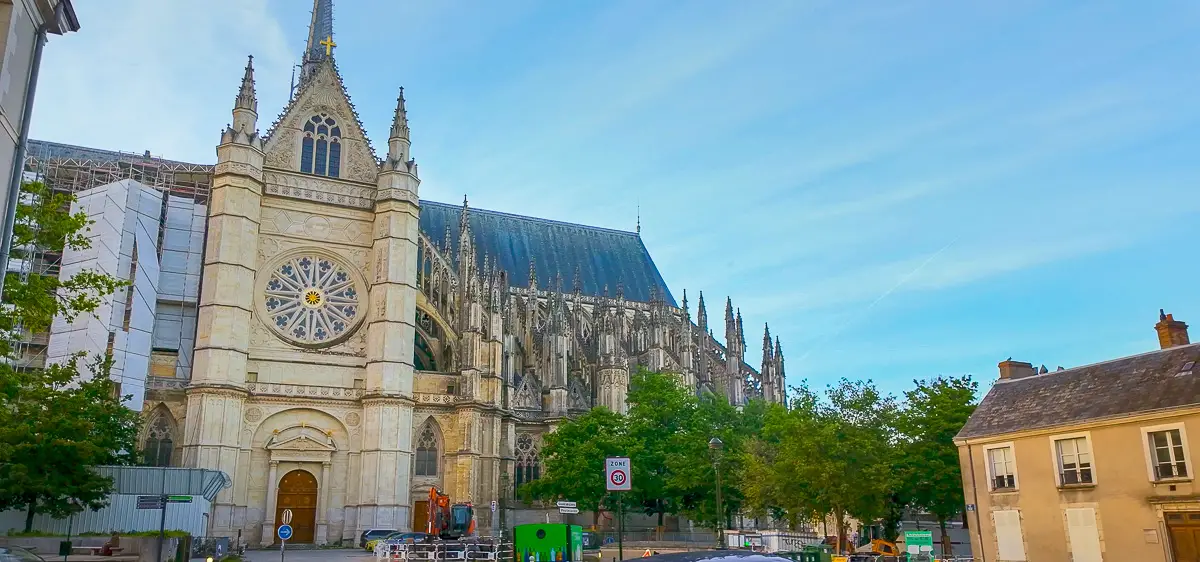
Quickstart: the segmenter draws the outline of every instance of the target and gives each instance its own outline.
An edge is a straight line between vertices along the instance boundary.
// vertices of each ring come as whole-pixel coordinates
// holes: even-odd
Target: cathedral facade
[[[233,479],[214,504],[209,533],[270,545],[284,509],[292,509],[296,542],[350,541],[369,528],[424,529],[429,488],[436,486],[457,502],[473,502],[481,530],[513,522],[514,488],[539,476],[541,437],[561,421],[599,405],[623,413],[631,373],[640,367],[677,373],[690,388],[723,396],[736,405],[756,397],[777,403],[786,400],[781,344],[764,332],[761,369],[748,366],[741,314],[726,299],[724,344],[713,337],[702,294],[693,319],[685,296],[676,303],[638,234],[538,219],[421,200],[402,89],[383,158],[375,155],[333,60],[332,0],[316,0],[298,87],[273,125],[260,123],[251,58],[235,102],[231,124],[221,135],[207,200],[183,212],[204,219],[190,250],[202,259],[192,294],[178,297],[185,312],[191,302],[194,327],[176,348],[146,344],[150,373],[130,361],[123,374],[128,389],[141,377],[147,426],[143,439],[156,464],[221,469]],[[148,235],[134,260],[139,267],[156,259]],[[176,198],[161,193],[164,225]],[[158,261],[170,258],[159,235]],[[155,316],[151,339],[157,343],[161,321]]]

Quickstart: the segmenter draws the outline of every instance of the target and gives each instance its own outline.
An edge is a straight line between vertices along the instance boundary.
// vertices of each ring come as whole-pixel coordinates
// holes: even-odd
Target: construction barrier
[[[511,560],[513,555],[513,545],[489,538],[455,540],[453,541],[438,541],[426,543],[395,539],[378,541],[374,552],[376,560],[447,561],[496,561]]]

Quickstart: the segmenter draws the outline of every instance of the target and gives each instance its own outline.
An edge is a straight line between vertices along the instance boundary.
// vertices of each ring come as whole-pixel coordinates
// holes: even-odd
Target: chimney
[[[1032,376],[1037,374],[1031,363],[1014,361],[1010,357],[998,364],[1001,380],[1012,380]]]
[[[1178,346],[1187,345],[1190,343],[1187,330],[1188,326],[1184,322],[1175,320],[1171,314],[1165,314],[1161,308],[1159,321],[1155,326],[1158,336],[1161,349],[1166,349]]]

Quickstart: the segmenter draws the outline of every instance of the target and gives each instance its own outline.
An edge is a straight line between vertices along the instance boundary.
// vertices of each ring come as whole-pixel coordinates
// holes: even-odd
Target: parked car
[[[373,552],[377,543],[382,540],[387,540],[398,539],[403,541],[424,542],[431,540],[431,535],[421,532],[394,532],[384,537],[368,540],[363,548],[368,551]]]
[[[390,534],[398,532],[396,529],[368,529],[361,534],[360,539],[360,547],[365,548],[367,542],[371,540],[382,538]]]

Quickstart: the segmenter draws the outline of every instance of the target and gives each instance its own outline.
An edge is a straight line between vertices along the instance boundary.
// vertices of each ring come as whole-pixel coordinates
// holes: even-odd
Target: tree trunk
[[[664,503],[661,499],[656,502],[659,510],[657,514],[657,523],[656,536],[657,540],[661,540],[664,532],[664,512],[665,508]]]
[[[834,511],[835,519],[835,531],[837,536],[836,541],[837,539],[836,552],[839,554],[843,554],[843,548],[845,545],[845,523],[842,511],[839,509]]]
[[[948,537],[945,519],[939,518],[939,524],[941,532],[942,552],[943,557],[947,557],[952,555],[952,543]]]
[[[32,531],[32,527],[35,513],[36,503],[36,498],[29,501],[26,515],[24,532],[29,533]]]

